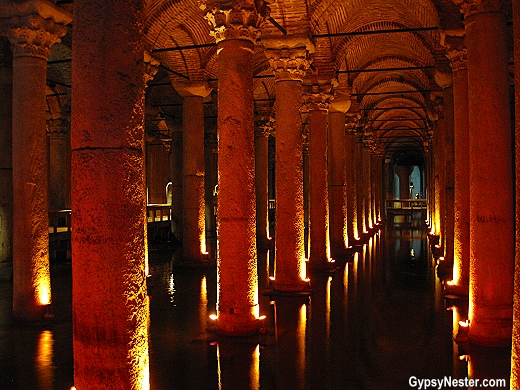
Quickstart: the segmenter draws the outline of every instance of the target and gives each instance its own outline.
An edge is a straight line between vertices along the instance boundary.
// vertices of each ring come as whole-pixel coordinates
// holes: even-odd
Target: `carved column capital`
[[[440,43],[446,50],[446,57],[449,59],[451,67],[454,72],[463,69],[467,69],[467,50],[465,44],[465,30],[458,30],[456,31],[445,31],[441,32],[441,39]]]
[[[144,54],[144,65],[145,63],[144,71],[144,75],[145,87],[149,81],[153,80],[153,79],[158,71],[160,63],[159,61],[152,57],[151,53],[145,49]]]
[[[330,106],[331,102],[334,97],[332,91],[332,85],[329,83],[325,84],[314,84],[307,86],[305,86],[304,90],[303,99],[304,111],[328,110]]]
[[[255,129],[255,138],[265,138],[269,137],[269,135],[273,134],[274,136],[275,119],[271,116],[267,117],[263,117],[257,120],[255,124],[256,124]]]
[[[460,6],[461,13],[463,13],[465,18],[477,14],[481,13],[494,12],[500,12],[506,15],[510,14],[509,8],[506,2],[502,0],[453,0],[454,3]]]
[[[50,119],[46,121],[46,128],[47,134],[49,138],[65,138],[69,134],[70,124],[69,120],[62,118],[58,118],[54,119]]]
[[[260,36],[260,27],[265,20],[269,16],[270,10],[266,3],[250,0],[207,0],[202,2],[201,8],[203,9],[206,19],[212,27],[211,36],[215,37],[216,43],[228,39],[239,39],[248,40],[255,43]]]
[[[2,35],[7,36],[11,43],[14,58],[23,56],[36,57],[47,60],[50,54],[50,48],[53,44],[61,41],[61,37],[65,35],[67,31],[66,25],[72,21],[72,16],[63,10],[51,3],[40,0],[32,0],[17,4],[9,4],[0,6],[0,22],[2,26]]]
[[[276,81],[285,80],[293,80],[302,81],[312,61],[312,55],[315,50],[314,46],[308,37],[285,37],[274,39],[263,39],[262,42],[265,48],[265,54],[269,61],[274,72]]]

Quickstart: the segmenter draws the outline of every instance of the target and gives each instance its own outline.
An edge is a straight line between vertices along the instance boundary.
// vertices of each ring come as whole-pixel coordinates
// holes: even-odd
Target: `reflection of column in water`
[[[277,297],[275,304],[275,329],[277,348],[277,369],[276,376],[278,389],[288,389],[295,390],[304,389],[305,387],[306,334],[307,322],[307,306],[302,299],[295,297]]]
[[[502,348],[498,348],[482,347],[472,344],[468,365],[468,376],[471,378],[479,379],[480,386],[482,386],[484,379],[491,380],[505,380],[506,385],[500,385],[498,381],[495,384],[496,388],[509,388],[510,373],[511,349],[506,347]],[[481,387],[468,387],[468,390],[477,389]]]
[[[218,371],[218,386],[219,390],[228,390],[245,389],[258,390],[260,387],[260,372],[259,363],[260,359],[259,344],[242,340],[238,341],[230,339],[222,339],[218,341],[217,349]]]
[[[348,383],[347,379],[348,369],[345,368],[348,357],[348,350],[347,345],[348,341],[347,332],[348,317],[347,313],[348,309],[348,294],[349,262],[343,268],[336,271],[330,284],[330,356],[333,357],[329,362],[329,369],[331,373],[329,385],[331,389],[338,389],[345,388],[345,383]]]
[[[257,256],[258,278],[258,286],[261,291],[267,288],[269,284],[269,259],[270,251],[263,248],[260,245],[257,250]]]
[[[453,315],[452,320],[452,328],[453,350],[453,374],[454,378],[464,378],[468,376],[467,362],[468,354],[467,356],[468,351],[466,351],[456,343],[456,338],[459,331],[459,321],[463,321],[463,322],[467,320],[467,309],[460,307],[454,305],[451,307]]]
[[[36,355],[35,361],[39,387],[40,390],[53,390],[54,375],[53,354],[54,341],[53,334],[50,330],[45,330],[40,333],[37,344]]]
[[[330,285],[332,278],[327,274],[319,273],[312,276],[313,293],[310,308],[309,325],[308,354],[310,362],[307,366],[307,382],[312,389],[327,388],[329,363],[328,359],[329,353],[330,317]]]

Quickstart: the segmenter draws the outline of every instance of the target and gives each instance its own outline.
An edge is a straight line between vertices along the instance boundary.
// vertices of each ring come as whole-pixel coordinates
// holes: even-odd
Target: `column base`
[[[302,283],[296,285],[282,284],[278,284],[274,283],[266,290],[262,291],[261,295],[266,296],[274,297],[279,296],[285,296],[304,297],[309,296],[312,292],[309,281],[302,281]]]
[[[250,337],[262,334],[265,334],[266,330],[265,323],[265,317],[257,318],[253,319],[249,318],[237,318],[237,316],[233,314],[229,314],[219,313],[218,319],[208,319],[207,332],[213,333],[219,336],[226,337]]]
[[[324,262],[320,262],[317,264],[313,264],[309,262],[307,266],[307,270],[311,272],[320,273],[333,273],[339,267],[335,260],[331,260],[333,261]]]
[[[469,296],[469,287],[467,286],[458,285],[450,284],[445,284],[444,289],[444,297],[445,299],[454,300],[468,300]]]

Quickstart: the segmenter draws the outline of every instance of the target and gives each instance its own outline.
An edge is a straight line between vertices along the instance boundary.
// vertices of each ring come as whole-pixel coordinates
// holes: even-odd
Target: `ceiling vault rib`
[[[369,31],[357,31],[336,33],[316,34],[311,37],[316,38],[323,38],[338,37],[347,36],[370,35],[380,34],[399,33],[419,32],[426,31],[433,31],[438,30],[438,26],[432,27],[405,28],[395,29],[367,30]]]

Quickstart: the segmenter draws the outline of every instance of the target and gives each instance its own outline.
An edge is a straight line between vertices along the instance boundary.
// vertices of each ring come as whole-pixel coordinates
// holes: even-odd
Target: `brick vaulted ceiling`
[[[402,151],[422,156],[431,134],[431,114],[434,110],[433,92],[442,90],[435,82],[435,71],[449,66],[440,42],[440,31],[464,28],[459,8],[452,0],[272,0],[267,2],[271,10],[270,15],[275,23],[266,22],[262,29],[262,35],[277,36],[304,34],[312,38],[316,48],[312,67],[307,73],[340,81],[336,86],[352,93],[353,103],[350,110],[358,110],[359,125],[379,153],[396,158]],[[145,0],[146,18],[144,27],[146,48],[161,64],[161,69],[151,83],[157,86],[148,89],[147,110],[153,116],[160,106],[165,111],[183,101],[167,83],[185,80],[200,81],[206,80],[216,88],[217,56],[214,38],[210,36],[210,27],[203,14],[200,0]],[[260,39],[254,58],[255,96],[258,106],[271,104],[275,97],[274,80]],[[66,66],[59,62],[49,67],[51,72],[66,73]],[[52,60],[71,54],[56,44],[56,55]],[[216,101],[215,92],[207,98],[207,102]],[[73,12],[72,2],[63,0],[69,7]],[[65,74],[65,84],[70,82]]]

